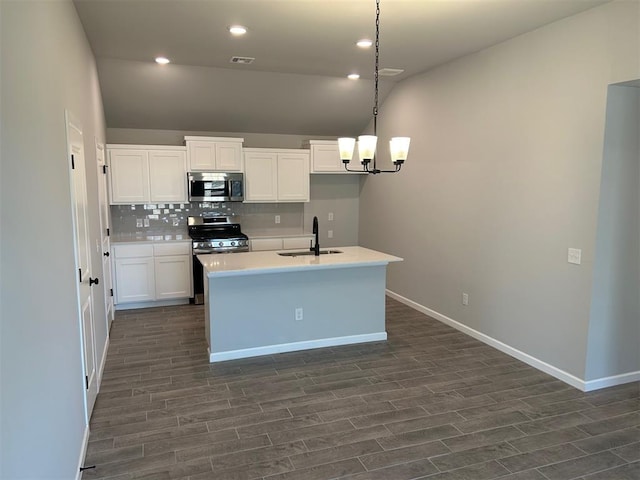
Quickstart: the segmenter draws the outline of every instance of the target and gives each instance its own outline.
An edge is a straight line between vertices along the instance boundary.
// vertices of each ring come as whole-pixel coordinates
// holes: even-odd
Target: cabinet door
[[[154,261],[153,257],[141,257],[137,258],[128,258],[116,259],[115,263],[116,281],[116,297],[117,303],[140,302],[153,301],[155,296]]]
[[[277,187],[278,177],[277,171],[278,167],[278,156],[276,153],[260,152],[245,153],[245,202],[273,202],[277,201],[278,185]]]
[[[192,296],[192,275],[191,271],[192,263],[190,255],[176,255],[174,256],[167,256],[155,257],[155,281],[156,299],[160,300],[178,298],[188,298]]]
[[[189,171],[211,171],[216,169],[216,143],[211,142],[187,141],[188,155]]]
[[[228,143],[222,142],[215,144],[216,170],[226,172],[242,172],[242,147],[241,143],[231,142]]]
[[[186,159],[186,155],[184,151],[164,151],[160,150],[156,151],[151,150],[149,156],[150,202],[164,202],[187,203]]]
[[[305,153],[282,153],[278,155],[277,181],[278,201],[287,202],[309,202],[309,187],[310,183],[309,172],[309,155]]]
[[[334,144],[324,145],[326,144],[318,145],[313,145],[311,148],[312,168],[312,172],[317,173],[340,173],[344,171],[343,163],[341,161],[337,142]]]
[[[109,151],[110,170],[109,180],[110,186],[110,204],[137,204],[148,203],[150,199],[148,160],[148,152],[144,150],[129,150],[124,149]]]

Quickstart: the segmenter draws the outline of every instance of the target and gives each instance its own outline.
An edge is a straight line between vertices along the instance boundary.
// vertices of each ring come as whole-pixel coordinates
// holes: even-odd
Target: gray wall
[[[1,444],[0,478],[72,479],[76,476],[85,428],[83,397],[84,390],[74,260],[70,184],[65,127],[65,109],[71,110],[81,122],[84,130],[92,240],[93,246],[98,235],[96,155],[94,139],[104,140],[103,114],[94,59],[71,1],[39,1],[19,2],[1,1],[1,119],[0,260],[0,366],[0,414]],[[101,354],[106,340],[106,321],[102,295],[94,291],[97,317],[97,350]],[[92,265],[94,276],[102,276],[99,256],[93,251]]]
[[[594,272],[588,342],[586,380],[595,379],[640,370],[640,158],[640,88],[611,86],[608,91],[605,135]]]
[[[313,216],[318,216],[320,224],[320,243],[322,247],[345,246],[358,245],[360,176],[339,174],[335,175],[317,174],[311,175],[310,194],[310,202],[302,204],[226,204],[226,208],[241,216],[241,221],[248,234],[265,235],[287,234],[311,231]],[[235,137],[244,138],[244,147],[283,148],[301,148],[304,141],[312,138],[308,136],[272,134],[176,131],[167,130],[129,129],[108,128],[107,133],[108,143],[121,144],[166,145],[184,145],[184,137],[189,135]],[[276,225],[274,219],[276,214],[281,216],[281,225]],[[131,219],[135,220],[134,216],[125,216],[123,225]],[[313,136],[313,139],[332,139],[332,137]],[[333,238],[328,237],[328,230],[333,230]],[[328,221],[329,213],[333,213],[333,221]],[[119,212],[123,213],[123,208],[119,207]]]
[[[613,2],[549,25],[399,83],[380,108],[379,135],[383,138],[404,134],[412,137],[411,152],[401,175],[367,177],[360,194],[360,244],[403,257],[405,261],[389,268],[388,289],[583,380],[585,367],[604,134],[607,86],[611,83],[640,78],[637,1]],[[567,247],[582,248],[582,266],[567,263]],[[471,297],[467,307],[460,303],[463,291]],[[380,157],[388,157],[388,149],[381,146]]]

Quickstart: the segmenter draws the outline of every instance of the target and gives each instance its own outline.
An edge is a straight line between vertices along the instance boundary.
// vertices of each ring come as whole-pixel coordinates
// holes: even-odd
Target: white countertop
[[[216,255],[201,255],[197,256],[209,278],[232,276],[287,272],[318,269],[359,267],[366,266],[385,265],[391,262],[398,262],[404,259],[377,251],[355,246],[357,247],[331,247],[330,250],[338,250],[344,253],[334,254],[300,256],[294,257],[280,256],[277,251],[262,251]],[[289,251],[301,251],[299,250],[285,250]]]
[[[185,242],[191,242],[191,238],[186,233],[182,234],[176,233],[150,234],[147,232],[138,232],[134,233],[113,233],[110,238],[110,240],[113,244],[136,243],[143,242],[154,243]]]

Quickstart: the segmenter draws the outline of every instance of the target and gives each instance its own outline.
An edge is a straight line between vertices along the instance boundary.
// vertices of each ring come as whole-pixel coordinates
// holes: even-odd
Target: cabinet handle
[[[98,285],[99,283],[99,279],[97,278],[94,279],[90,278],[89,279],[89,286],[92,286],[94,284]]]
[[[108,252],[104,252],[103,254],[105,257],[109,257],[110,256],[110,252],[106,251]]]

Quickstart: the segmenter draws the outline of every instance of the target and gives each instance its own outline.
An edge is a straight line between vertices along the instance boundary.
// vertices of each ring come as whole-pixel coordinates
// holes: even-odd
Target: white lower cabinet
[[[192,296],[192,259],[190,242],[179,242],[160,244],[148,243],[117,245],[113,247],[114,255],[115,279],[115,304],[140,303],[166,300],[185,299]]]
[[[310,248],[310,243],[313,239],[313,235],[305,235],[307,236],[293,237],[255,238],[250,240],[251,251],[266,251],[281,250],[304,249]]]
[[[154,262],[153,257],[143,257],[139,258],[116,258],[115,265],[116,287],[116,303],[143,302],[155,300],[155,283]]]
[[[287,250],[288,249],[299,249],[310,248],[313,243],[313,236],[307,236],[303,237],[289,237],[283,238],[283,249]]]
[[[180,255],[174,256],[154,257],[155,265],[155,275],[156,279],[155,283],[157,300],[191,297],[191,268],[192,264],[190,256]]]

